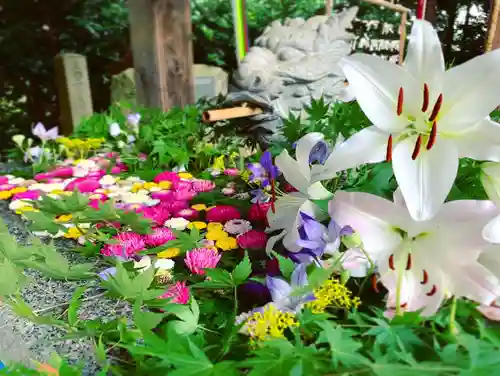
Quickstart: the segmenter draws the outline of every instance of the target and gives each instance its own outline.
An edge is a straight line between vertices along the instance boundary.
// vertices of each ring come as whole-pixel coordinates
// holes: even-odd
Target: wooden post
[[[488,29],[487,40],[485,48],[485,52],[489,52],[493,49],[500,48],[500,27],[497,26],[499,20],[500,14],[500,0],[494,0],[491,9],[490,16],[490,20]]]
[[[92,101],[87,64],[85,56],[72,53],[64,53],[56,56],[55,61],[55,70],[56,82],[58,90],[61,132],[63,135],[70,135],[84,117],[93,115],[93,110]]]
[[[131,42],[136,78],[137,96],[138,104],[150,107],[156,107],[167,110],[175,106],[182,106],[193,104],[195,100],[194,89],[194,81],[192,71],[193,60],[192,45],[191,18],[189,0],[128,0],[131,35]]]

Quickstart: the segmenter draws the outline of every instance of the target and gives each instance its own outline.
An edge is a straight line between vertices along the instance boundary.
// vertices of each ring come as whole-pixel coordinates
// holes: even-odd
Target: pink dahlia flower
[[[6,176],[0,176],[0,184],[6,184],[10,181],[9,180]]]
[[[72,191],[76,189],[77,190],[82,193],[88,193],[92,192],[101,187],[101,186],[98,180],[87,178],[77,178],[66,186],[65,189],[67,191]]]
[[[254,250],[258,249],[262,249],[266,247],[267,241],[267,235],[265,232],[256,230],[251,230],[247,232],[238,236],[237,237],[237,241],[239,246],[244,249]]]
[[[144,240],[145,244],[151,247],[157,247],[163,245],[169,241],[176,238],[174,234],[170,229],[163,227],[157,227],[153,229],[153,234],[148,234],[144,236]]]
[[[192,190],[192,183],[191,181],[180,180],[173,182],[172,188],[175,190]]]
[[[160,296],[160,298],[165,299],[171,299],[170,302],[180,304],[188,304],[190,297],[190,293],[184,281],[180,282],[177,282],[168,289],[167,292]]]
[[[184,261],[186,265],[192,273],[200,275],[204,275],[206,272],[202,269],[209,268],[215,268],[220,260],[221,256],[215,249],[209,248],[196,248],[186,253]]]
[[[167,208],[166,208],[162,206],[158,205],[154,207],[146,207],[139,211],[143,214],[143,216],[146,218],[150,219],[156,223],[157,224],[161,226],[170,218],[170,213]]]
[[[158,183],[162,181],[169,181],[173,183],[180,180],[179,176],[174,172],[166,171],[159,174],[155,177],[153,181],[156,183]]]
[[[224,223],[231,220],[236,219],[240,219],[241,215],[239,211],[233,206],[225,205],[218,205],[211,209],[206,212],[206,218],[208,222],[217,222]]]
[[[209,192],[216,188],[216,184],[215,183],[209,180],[194,180],[196,181],[192,181],[192,189],[196,192]]]
[[[239,169],[235,168],[229,168],[224,170],[224,174],[228,176],[236,176],[240,175],[240,173]]]
[[[176,217],[181,217],[190,221],[192,221],[198,219],[200,214],[199,213],[199,212],[195,210],[190,208],[186,208],[179,211],[173,216]]]
[[[13,189],[16,188],[16,185],[10,184],[1,184],[0,187],[0,191],[8,191]]]
[[[159,191],[157,192],[151,192],[151,198],[153,199],[157,199],[161,201],[170,201],[174,199],[173,196],[173,192],[171,191]]]
[[[181,201],[164,202],[166,201],[159,203],[161,204],[156,207],[163,207],[168,210],[172,213],[177,212],[183,209],[189,208],[189,202],[186,200],[179,200]]]
[[[145,243],[141,235],[133,232],[122,232],[112,238],[114,240],[118,243],[111,244],[107,244],[101,249],[101,253],[105,256],[112,256],[124,258],[129,258],[145,248]]]
[[[28,190],[28,191],[15,194],[12,198],[12,200],[26,199],[33,200],[37,200],[40,196],[41,194],[39,190]]]
[[[178,190],[174,191],[173,196],[175,200],[186,201],[188,201],[194,198],[197,194],[198,193],[193,190],[185,188]]]

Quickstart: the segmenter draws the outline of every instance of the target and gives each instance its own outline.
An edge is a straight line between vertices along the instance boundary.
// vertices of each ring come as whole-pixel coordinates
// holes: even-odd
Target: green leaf
[[[7,259],[0,262],[0,296],[4,296],[13,295],[17,293],[26,285],[28,281],[27,277],[23,274],[21,269],[16,267],[12,262]]]
[[[332,364],[334,368],[338,368],[340,364],[350,367],[359,366],[368,363],[368,359],[364,358],[358,351],[364,346],[361,343],[351,338],[357,333],[353,331],[345,329],[339,326],[335,326],[331,321],[323,321],[320,325],[323,329],[317,341],[318,344],[327,343],[330,347]]]
[[[294,262],[289,258],[283,256],[273,251],[273,253],[272,251],[273,256],[277,258],[279,263],[279,268],[284,278],[288,280],[296,267]]]
[[[245,250],[245,255],[242,261],[238,264],[237,264],[232,273],[232,278],[234,282],[234,285],[239,285],[243,283],[247,280],[250,275],[252,271],[252,269],[249,257],[247,252]]]
[[[78,322],[78,311],[81,305],[81,299],[87,288],[86,286],[80,286],[75,290],[69,303],[68,312],[67,310],[68,319],[68,323],[69,325],[75,327]]]
[[[60,231],[64,231],[64,226],[58,224],[54,222],[54,217],[49,214],[41,212],[26,212],[22,214],[28,219],[28,220],[32,222],[29,226],[31,231],[46,231],[54,235]]]
[[[208,278],[207,278],[202,282],[192,285],[192,287],[197,288],[205,288],[216,289],[233,288],[234,284],[232,276],[228,271],[221,269],[214,268],[212,269],[205,269],[206,274]]]
[[[178,334],[186,335],[194,333],[198,327],[199,315],[200,314],[198,305],[195,299],[191,298],[191,303],[189,307],[185,305],[177,304],[170,304],[165,307],[165,312],[173,314],[181,320],[176,320],[169,322],[169,326]]]

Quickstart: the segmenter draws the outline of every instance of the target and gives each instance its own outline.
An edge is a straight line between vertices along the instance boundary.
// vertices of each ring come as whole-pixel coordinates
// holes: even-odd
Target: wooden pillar
[[[500,17],[500,0],[493,0],[492,5],[490,12],[489,23],[487,38],[485,49],[486,52],[490,51],[494,49],[500,48],[500,27],[498,24]]]
[[[131,35],[131,42],[136,80],[138,104],[150,107],[155,107],[167,110],[175,106],[183,106],[195,103],[194,89],[192,41],[191,18],[189,0],[128,0]]]

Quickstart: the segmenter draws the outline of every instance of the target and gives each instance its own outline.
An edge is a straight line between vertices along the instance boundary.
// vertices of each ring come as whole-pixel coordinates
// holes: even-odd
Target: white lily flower
[[[480,178],[482,185],[486,192],[488,196],[496,205],[500,207],[500,163],[492,162],[487,162],[482,165]]]
[[[114,122],[109,125],[109,132],[112,137],[116,137],[120,135],[121,133],[121,129],[119,124],[115,122]]]
[[[333,194],[324,188],[320,181],[316,180],[315,175],[320,166],[314,165],[311,167],[309,162],[311,153],[316,145],[324,140],[324,136],[320,133],[309,133],[297,142],[296,151],[296,159],[293,159],[286,150],[276,157],[275,164],[283,174],[288,183],[299,191],[280,196],[275,203],[275,212],[269,210],[267,216],[270,231],[283,229],[282,234],[270,238],[267,244],[266,251],[270,252],[275,244],[279,239],[283,238],[283,244],[289,251],[296,252],[300,251],[301,247],[296,244],[300,237],[298,231],[300,224],[300,212],[307,214],[319,220],[326,218],[319,218],[323,213],[321,209],[310,200],[321,200],[333,197]],[[336,176],[334,171],[331,177]]]
[[[403,67],[371,55],[354,54],[342,59],[340,65],[359,104],[373,125],[354,135],[332,154],[324,166],[325,174],[329,173],[332,164],[336,169],[340,158],[350,168],[367,163],[392,160],[395,175],[411,215],[416,220],[427,220],[433,217],[444,202],[456,178],[459,157],[466,157],[478,160],[500,161],[500,125],[487,118],[500,102],[500,49],[479,56],[466,63],[445,71],[444,59],[437,33],[427,21],[418,20],[413,23],[406,59]]]
[[[402,203],[402,197],[397,191],[394,202],[370,194],[355,192],[337,192],[330,204],[329,212],[340,226],[350,225],[361,239],[363,249],[376,266],[382,283],[396,295],[393,302],[390,294],[389,308],[403,309],[413,311],[423,309],[422,315],[431,315],[436,312],[445,297],[452,295],[469,298],[482,304],[490,304],[500,293],[500,280],[478,261],[478,256],[490,246],[482,237],[481,230],[488,221],[497,214],[498,210],[491,201],[466,200],[447,202],[432,220],[424,221],[414,221]]]

